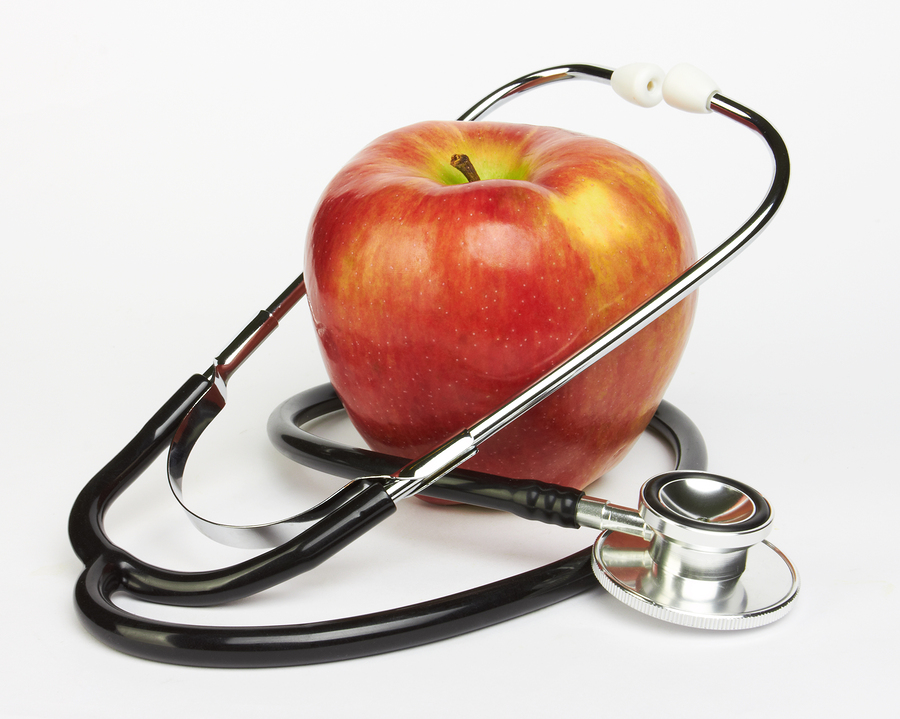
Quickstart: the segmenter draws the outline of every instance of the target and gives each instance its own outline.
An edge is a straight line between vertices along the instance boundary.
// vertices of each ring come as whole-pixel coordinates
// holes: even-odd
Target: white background
[[[307,716],[541,716],[600,711],[602,715],[861,716],[896,712],[898,603],[894,517],[897,471],[888,461],[897,431],[897,188],[896,10],[884,2],[535,2],[238,3],[50,3],[0,1],[0,319],[2,323],[3,595],[0,713],[5,716],[239,716],[304,712]],[[778,513],[772,540],[792,558],[804,583],[795,611],[780,623],[745,633],[701,633],[648,620],[597,591],[500,626],[430,646],[336,664],[268,670],[211,670],[156,664],[117,653],[92,639],[78,623],[70,593],[81,568],[67,543],[67,513],[80,488],[190,374],[203,370],[235,332],[300,272],[307,219],[323,186],[351,155],[382,132],[423,119],[453,119],[499,84],[552,64],[586,62],[613,67],[635,61],[697,64],[715,78],[725,94],[765,114],[785,137],[794,163],[790,193],[777,219],[747,252],[704,287],[691,344],[667,396],[696,420],[709,443],[712,470],[744,480],[764,492]],[[414,501],[330,564],[249,602],[195,613],[141,606],[151,616],[209,623],[291,623],[361,613],[436,597],[533,567],[590,544],[592,537],[474,510],[435,510]],[[557,125],[606,137],[644,156],[665,175],[685,202],[701,249],[708,250],[742,222],[765,191],[770,165],[762,142],[726,119],[632,108],[598,85],[568,82],[509,104],[494,119]],[[278,401],[325,378],[303,304],[231,384],[229,408],[198,449],[189,491],[201,510],[227,521],[271,520],[323,497],[335,484],[278,458],[265,439],[265,419]],[[112,537],[150,561],[185,570],[224,565],[247,555],[196,537],[169,498],[157,464],[111,511]],[[668,467],[668,453],[650,437],[592,493],[632,505],[643,478]]]

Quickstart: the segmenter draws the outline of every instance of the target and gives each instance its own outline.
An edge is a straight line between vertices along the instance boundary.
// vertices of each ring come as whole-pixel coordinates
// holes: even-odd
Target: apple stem
[[[450,160],[450,164],[464,175],[468,182],[475,182],[481,179],[467,155],[463,154],[454,154]]]

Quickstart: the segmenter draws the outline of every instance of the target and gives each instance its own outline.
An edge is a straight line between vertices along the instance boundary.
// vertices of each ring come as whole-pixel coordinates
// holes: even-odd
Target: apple
[[[356,155],[325,188],[310,225],[305,260],[305,276],[310,308],[327,371],[356,429],[372,449],[416,459],[494,410],[659,290],[695,261],[694,241],[686,215],[674,192],[650,166],[629,152],[609,142],[560,129],[488,122],[424,122],[383,135]],[[465,468],[583,488],[616,464],[649,423],[679,362],[692,322],[695,300],[692,295],[485,443]]]

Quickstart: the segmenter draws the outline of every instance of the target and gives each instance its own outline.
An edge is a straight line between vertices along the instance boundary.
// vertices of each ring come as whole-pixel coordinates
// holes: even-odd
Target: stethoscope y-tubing
[[[537,609],[595,586],[588,549],[547,566],[474,590],[397,610],[341,620],[268,627],[221,627],[195,626],[145,619],[119,608],[112,599],[118,591],[151,602],[191,606],[205,606],[236,600],[267,588],[320,564],[394,511],[394,501],[379,481],[357,480],[326,502],[324,516],[311,528],[278,547],[232,567],[202,572],[177,572],[146,564],[112,542],[103,529],[103,516],[113,502],[175,438],[186,417],[204,399],[212,408],[223,404],[226,379],[305,292],[302,276],[222,354],[229,359],[188,380],[136,435],[134,439],[90,481],[77,498],[70,515],[69,532],[73,548],[85,565],[74,595],[83,624],[100,640],[127,653],[166,662],[207,666],[278,666],[337,660],[417,645],[483,627]],[[527,517],[574,527],[568,508],[583,494],[534,482],[527,490],[500,478],[473,477],[471,473],[455,472],[428,488],[434,496],[504,509]],[[767,141],[776,161],[771,189],[755,214],[732,237],[696,264],[694,278],[736,254],[774,214],[787,186],[788,156],[780,137],[762,117],[716,94],[709,107],[755,129]],[[520,78],[478,104],[460,119],[473,119],[516,93],[551,81],[583,77],[608,81],[611,71],[587,66],[563,66]],[[338,474],[382,473],[405,461],[363,452],[363,458],[330,448],[325,455],[294,447],[287,451],[305,455],[307,462]],[[670,439],[681,435],[661,418],[656,427]],[[681,465],[705,469],[705,450],[690,459],[701,466]],[[673,290],[683,296],[691,292],[696,279]],[[334,400],[323,396],[320,407],[334,406]],[[690,440],[688,444],[702,447],[702,440]],[[676,455],[683,449],[674,443]]]
[[[147,564],[111,542],[103,530],[102,517],[115,498],[164,450],[189,405],[204,391],[207,379],[195,375],[152,418],[126,448],[93,478],[73,507],[69,528],[74,549],[87,566],[76,586],[75,601],[83,622],[93,635],[115,649],[147,659],[194,666],[235,667],[291,666],[355,658],[416,646],[483,628],[540,609],[598,586],[590,565],[590,547],[540,568],[481,587],[423,603],[357,617],[300,624],[256,627],[219,627],[188,625],[142,618],[115,605],[113,598],[117,591],[151,602],[187,606],[215,605],[257,592],[288,578],[280,576],[270,555],[282,555],[281,548],[227,569],[202,572],[176,572]],[[575,527],[574,506],[584,492],[536,482],[526,482],[459,470],[428,489],[429,496],[502,510],[564,526]],[[348,477],[400,467],[408,460],[346,446],[300,431],[286,439],[290,455],[308,466]],[[699,431],[683,413],[664,402],[650,425],[673,448],[678,468],[706,469],[706,449]],[[282,408],[289,412],[302,408],[293,421],[303,424],[341,409],[340,401],[330,384],[297,395]],[[328,546],[328,556],[356,538],[345,526],[334,531],[341,547]],[[293,575],[311,568],[327,557],[298,560],[288,573]],[[387,511],[382,501],[356,507],[356,511]],[[351,517],[350,524],[367,525],[366,517]]]

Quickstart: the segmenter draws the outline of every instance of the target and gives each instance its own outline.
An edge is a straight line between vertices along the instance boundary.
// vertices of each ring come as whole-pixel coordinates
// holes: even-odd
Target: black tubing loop
[[[87,569],[77,584],[75,597],[83,625],[97,639],[114,649],[141,658],[180,665],[228,668],[255,668],[305,665],[359,658],[422,645],[474,631],[531,612],[592,588],[599,589],[590,567],[590,550],[586,549],[547,566],[479,588],[435,600],[388,611],[348,618],[292,625],[251,627],[241,626],[218,627],[189,625],[145,619],[114,605],[111,595],[118,587],[116,568],[99,561]]]
[[[297,394],[280,405],[271,415],[268,424],[269,439],[282,454],[303,465],[319,471],[347,478],[361,475],[389,475],[406,465],[408,459],[348,446],[313,434],[300,426],[343,409],[343,404],[332,386],[326,383]],[[421,492],[423,496],[504,511],[526,519],[539,521],[567,528],[578,528],[575,518],[576,504],[584,495],[583,491],[533,480],[513,479],[459,468]]]
[[[398,609],[354,617],[290,625],[216,627],[158,621],[132,614],[113,603],[117,591],[154,602],[190,606],[206,605],[244,596],[298,573],[284,557],[273,561],[267,552],[259,557],[257,568],[241,566],[205,573],[180,573],[149,566],[115,546],[103,535],[106,549],[88,563],[75,588],[75,602],[82,624],[96,639],[117,650],[141,658],[175,664],[211,667],[269,667],[302,665],[364,657],[425,644],[490,626],[550,605],[589,590],[600,590],[590,565],[590,548],[548,565],[485,586]],[[574,504],[583,493],[538,482],[524,482],[471,472],[458,472],[441,480],[432,496],[501,509],[566,526],[558,517],[574,515]],[[308,454],[303,463],[342,476],[357,476],[361,473],[385,474],[403,465],[408,460],[347,447],[310,435],[290,451]],[[695,425],[674,407],[665,403],[652,425],[674,449],[679,468],[705,469],[706,449]],[[292,417],[306,423],[342,407],[331,385],[322,385],[293,398]],[[103,510],[111,500],[100,501],[86,488],[78,502]],[[259,572],[252,583],[226,576],[243,571]],[[328,538],[312,554],[323,557],[332,553]],[[375,514],[390,514],[381,498],[371,503]],[[380,484],[371,481],[369,500],[384,494]],[[115,482],[101,485],[109,497],[119,493]],[[102,511],[98,511],[94,521],[102,533]],[[122,458],[123,466],[134,467],[139,463]]]
[[[348,446],[312,433],[301,426],[343,409],[343,405],[332,385],[326,383],[297,394],[284,402],[269,417],[268,430],[270,441],[282,454],[307,467],[346,478],[362,475],[388,475],[404,466],[408,459]],[[533,480],[513,479],[467,470],[455,470],[420,493],[425,496],[509,512],[521,517],[569,528],[578,528],[575,516],[577,503],[584,495],[583,491]],[[676,468],[706,470],[708,463],[708,453],[700,431],[687,415],[664,399],[660,404],[649,425],[674,451]]]

